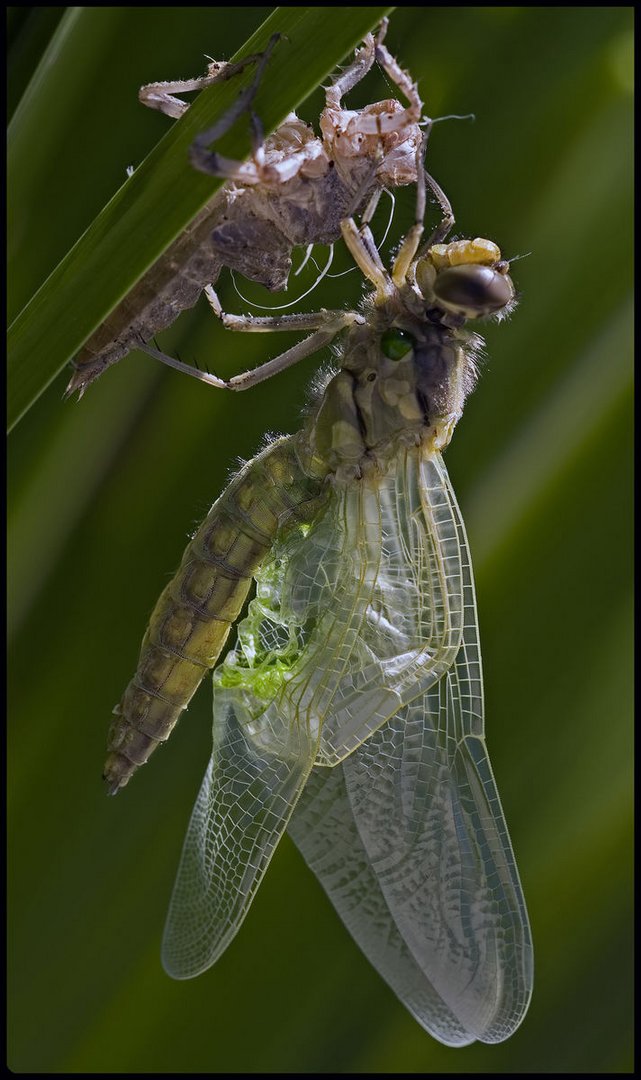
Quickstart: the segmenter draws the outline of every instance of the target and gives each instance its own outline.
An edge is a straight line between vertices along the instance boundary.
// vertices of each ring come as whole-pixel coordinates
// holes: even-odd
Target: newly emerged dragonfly
[[[242,388],[266,377],[341,333],[340,370],[326,381],[298,434],[273,440],[245,466],[213,506],[151,616],[137,671],[116,711],[105,772],[111,790],[116,792],[169,734],[208,669],[214,666],[255,576],[256,591],[234,647],[214,673],[213,752],[187,833],[164,936],[163,963],[176,979],[198,975],[218,959],[241,925],[276,846],[287,828],[363,951],[425,1030],[447,1045],[502,1041],[513,1033],[527,1011],[532,985],[532,947],[524,899],[484,740],[482,678],[473,579],[465,531],[440,452],[447,446],[475,380],[479,338],[463,329],[468,319],[505,315],[515,304],[509,268],[494,243],[482,239],[444,243],[453,220],[446,199],[425,172],[419,154],[416,219],[387,272],[368,228],[346,218],[341,227],[345,244],[373,289],[359,310],[234,321],[237,330],[314,329],[303,345],[224,385]],[[443,222],[422,246],[426,177],[445,212]]]
[[[252,106],[265,66],[278,38],[274,36],[265,52],[233,64],[211,61],[206,75],[195,79],[153,83],[140,88],[140,102],[177,119],[190,107],[176,95],[202,89],[234,76],[251,62],[256,62],[255,79],[214,127],[200,134],[191,148],[191,163],[200,170],[229,180],[92,335],[72,362],[74,372],[66,391],[82,393],[104,370],[134,349],[144,349],[155,334],[171,325],[182,311],[193,307],[206,286],[214,286],[224,266],[275,291],[287,288],[295,246],[331,245],[340,238],[340,220],[363,210],[363,221],[371,219],[382,191],[416,182],[416,151],[421,139],[422,104],[416,85],[383,44],[388,22],[385,18],[375,38],[369,33],[352,61],[327,87],[325,107],[320,118],[321,137],[294,113],[290,113],[278,130],[264,141]],[[370,72],[375,60],[407,100],[406,106],[396,99],[381,100],[356,111],[346,108],[342,99]],[[249,162],[228,161],[209,149],[245,111],[251,112],[255,146]]]

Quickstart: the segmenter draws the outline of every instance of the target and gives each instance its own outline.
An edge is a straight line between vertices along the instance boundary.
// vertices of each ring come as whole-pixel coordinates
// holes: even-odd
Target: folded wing
[[[241,925],[313,763],[315,745],[306,734],[286,727],[269,711],[257,725],[248,711],[240,693],[224,690],[215,695],[214,749],[188,828],[166,924],[162,950],[163,966],[175,978],[188,978],[203,972],[217,960]]]
[[[436,1038],[450,1046],[463,1046],[475,1040],[465,1030],[445,1003],[415,958],[396,925],[367,852],[360,837],[347,791],[343,764],[331,769],[314,768],[288,827],[289,833],[328,894],[347,928],[363,952],[418,1022]]]
[[[532,981],[532,948],[526,910],[511,846],[483,738],[482,680],[473,583],[464,528],[442,463],[438,463],[444,485],[449,491],[461,556],[464,621],[463,637],[454,666],[438,682],[424,690],[342,762],[340,780],[333,775],[337,770],[314,769],[289,829],[363,951],[424,1027],[448,1046],[473,1041],[498,1042],[510,1036],[521,1021],[529,1003]],[[341,842],[332,850],[332,837],[338,833]],[[347,823],[339,829],[337,817]]]

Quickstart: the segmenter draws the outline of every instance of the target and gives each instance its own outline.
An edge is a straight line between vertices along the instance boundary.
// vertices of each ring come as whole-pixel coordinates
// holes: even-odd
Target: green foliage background
[[[210,750],[210,689],[204,685],[170,743],[117,799],[106,799],[99,778],[110,712],[132,673],[147,616],[181,553],[188,533],[216,498],[238,456],[251,457],[264,431],[294,430],[315,360],[239,396],[222,396],[135,353],[107,373],[79,404],[61,399],[67,372],[49,387],[11,435],[9,500],[11,673],[9,727],[10,1066],[17,1072],[631,1072],[631,514],[632,8],[405,8],[393,13],[387,44],[418,80],[429,115],[475,112],[477,121],[439,123],[429,143],[429,166],[454,203],[459,234],[495,237],[507,256],[532,252],[513,267],[522,302],[510,323],[487,328],[488,362],[447,455],[475,559],[486,680],[488,741],[528,900],[536,951],[535,995],[520,1032],[502,1046],[447,1050],[420,1029],[361,955],[288,838],[282,841],[242,931],[214,969],[191,983],[173,983],[159,967],[159,939],[184,830]],[[15,315],[171,122],[136,103],[142,82],[199,74],[203,54],[230,57],[269,13],[268,8],[77,9],[72,36],[62,9],[13,9],[10,24],[10,100],[17,105],[36,70],[43,127],[15,195],[11,224],[10,303]],[[200,305],[160,339],[163,346],[226,375],[253,366],[282,347],[284,339],[226,334]],[[362,286],[356,273],[322,285],[303,303],[310,309],[356,302]],[[373,73],[355,104],[388,96],[382,76]],[[398,197],[396,235],[412,215],[411,191]],[[230,311],[245,307],[226,281],[220,291]],[[300,111],[311,121],[323,103],[319,92]],[[84,61],[66,64],[70,36]],[[328,41],[340,9],[327,8]],[[83,305],[83,280],[77,280],[76,304]],[[245,295],[271,301],[243,283]]]

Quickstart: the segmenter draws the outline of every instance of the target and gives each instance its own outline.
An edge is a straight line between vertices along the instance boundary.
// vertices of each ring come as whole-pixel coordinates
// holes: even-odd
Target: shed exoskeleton
[[[255,147],[249,162],[228,161],[208,148],[246,111],[251,110],[265,65],[276,43],[273,39],[265,53],[234,64],[212,61],[205,76],[193,79],[154,83],[140,88],[140,102],[177,119],[190,107],[176,95],[203,89],[222,79],[230,78],[252,61],[256,63],[255,79],[221,121],[196,139],[190,152],[193,166],[228,181],[94,333],[71,363],[75,370],[66,391],[83,393],[87,386],[131,350],[143,348],[157,333],[171,325],[182,311],[192,307],[207,286],[214,286],[223,267],[234,270],[276,292],[287,288],[295,247],[335,243],[340,237],[341,219],[363,211],[365,221],[370,219],[382,190],[416,182],[416,149],[421,137],[422,103],[413,79],[403,71],[383,43],[388,22],[384,19],[376,39],[369,33],[349,66],[336,77],[326,91],[326,104],[320,118],[321,137],[292,112],[274,134],[263,140],[258,118],[251,112]],[[376,60],[407,100],[406,106],[395,98],[377,102],[358,110],[346,109],[342,98],[367,75]]]

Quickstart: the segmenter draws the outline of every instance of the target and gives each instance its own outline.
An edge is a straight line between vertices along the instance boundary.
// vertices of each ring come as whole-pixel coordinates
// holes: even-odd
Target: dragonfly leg
[[[243,332],[261,332],[296,331],[312,329],[314,333],[255,369],[241,373],[226,381],[182,362],[145,343],[141,343],[138,348],[154,358],[213,387],[238,391],[250,388],[293,365],[329,344],[338,333],[355,322],[364,321],[364,316],[356,312],[333,310],[268,317],[240,316],[229,315],[223,311],[213,288],[209,286],[206,290],[209,302],[226,329]]]
[[[326,89],[326,110],[342,110],[342,98],[360,82],[372,68],[375,58],[375,43],[371,32],[365,38],[361,47],[357,50],[353,61]]]
[[[393,287],[389,275],[385,269],[374,241],[369,225],[364,224],[359,228],[353,218],[349,217],[341,222],[341,231],[347,247],[361,271],[375,286],[380,299],[393,293]]]
[[[420,138],[416,151],[416,200],[415,221],[403,240],[393,265],[392,280],[395,285],[402,285],[414,260],[423,234],[426,205],[426,184],[430,187],[437,200],[443,216],[439,224],[431,235],[423,250],[444,238],[453,226],[454,217],[451,205],[445,194],[437,183],[425,170],[424,163],[427,140],[427,133]],[[351,217],[340,223],[345,242],[357,264],[366,277],[375,285],[380,297],[390,292],[390,278],[382,263],[368,224],[381,192],[377,191],[364,211],[360,228]]]
[[[207,75],[187,80],[163,81],[147,84],[141,87],[138,94],[139,100],[142,104],[175,119],[179,118],[189,109],[189,103],[173,95],[177,94],[202,90],[218,81],[224,68],[224,62],[213,61],[209,66]]]
[[[348,321],[345,325],[353,322],[355,313],[342,310],[334,310],[322,309],[316,312],[269,316],[234,315],[224,312],[213,286],[205,286],[204,293],[215,315],[222,322],[226,329],[243,332],[267,332],[290,331],[324,328],[329,324],[348,316]]]
[[[442,242],[447,236],[453,227],[455,219],[451,203],[438,184],[430,174],[425,171],[425,179],[433,194],[439,206],[442,216],[441,220],[423,245],[419,253],[419,257],[425,253],[432,245]]]
[[[421,140],[420,120],[423,106],[416,85],[382,43],[389,23],[383,18],[376,40],[369,34],[353,62],[326,90],[326,104],[320,122],[324,143],[330,158],[348,173],[355,159],[371,162],[369,170],[356,172],[352,200],[345,216],[353,216],[372,184],[397,186],[417,182],[415,148]],[[344,109],[342,97],[357,84],[370,69],[374,58],[410,103],[404,108],[398,100],[381,101],[356,111]],[[377,201],[375,192],[374,204],[366,209],[362,224],[368,224]]]
[[[216,83],[228,80],[240,73],[250,64],[257,63],[265,56],[264,52],[250,55],[235,63],[211,60],[205,75],[193,79],[155,82],[142,86],[139,91],[139,99],[143,105],[176,119],[183,115],[189,107],[189,103],[172,95],[203,90]],[[270,52],[276,42],[271,40],[266,51]],[[229,125],[236,119],[236,115]]]
[[[144,352],[162,363],[203,382],[208,385],[222,389],[227,389],[227,383],[218,377],[210,373],[201,371],[201,370],[176,359],[165,353],[151,346],[147,343],[141,342],[136,346],[140,351]]]
[[[406,98],[410,105],[405,110],[385,119],[390,126],[382,130],[399,130],[420,120],[423,106],[418,91],[418,87],[409,74],[401,68],[398,62],[383,44],[383,39],[387,26],[382,25],[376,40],[376,59],[378,64]],[[387,24],[387,20],[383,20],[384,24]]]
[[[351,140],[360,136],[375,135],[380,137],[393,133],[406,131],[409,138],[421,118],[423,104],[416,84],[382,43],[387,27],[388,20],[384,19],[375,42],[368,36],[356,59],[326,92],[326,108],[323,115],[332,122],[337,132]],[[340,101],[345,93],[358,83],[371,68],[374,55],[385,73],[398,88],[408,101],[408,106],[403,109],[398,101],[382,102],[368,106],[346,118]]]
[[[424,256],[433,245],[444,241],[454,224],[454,213],[448,198],[434,179],[424,168],[422,161],[418,175],[415,223],[402,241],[394,263],[392,275],[394,282],[398,285],[402,284],[415,260]],[[424,227],[423,222],[426,206],[426,184],[430,188],[439,206],[442,216],[440,221],[428,238],[418,250]]]
[[[331,313],[333,317],[328,318],[325,326],[282,353],[256,368],[233,377],[227,383],[228,388],[239,391],[247,389],[290,367],[329,344],[340,331],[363,317],[353,312]],[[278,326],[270,329],[294,329],[295,327]]]
[[[250,111],[268,61],[275,46],[281,35],[273,34],[264,52],[251,58],[257,61],[255,74],[251,83],[239,95],[236,101],[224,115],[211,127],[197,136],[190,149],[190,160],[196,169],[211,175],[233,178],[239,175],[241,164],[222,157],[209,149],[209,145],[227,132],[244,112]],[[247,177],[242,176],[247,182]]]
[[[379,202],[383,189],[379,187],[373,194],[367,204],[361,216],[361,228],[362,228],[370,223],[373,217]]]
[[[366,36],[360,49],[357,50],[353,61],[326,89],[326,114],[343,112],[342,98],[364,78],[371,69],[375,59],[408,100],[410,104],[409,108],[391,118],[384,118],[391,126],[382,128],[374,123],[367,123],[362,128],[363,118],[369,115],[366,109],[362,110],[349,122],[354,124],[354,132],[360,130],[364,133],[375,134],[385,131],[399,130],[420,119],[422,108],[422,104],[416,85],[383,44],[388,26],[388,19],[383,17],[375,40],[371,33]],[[332,119],[339,120],[338,116]]]
[[[305,147],[289,155],[286,161],[265,166],[264,155],[264,133],[261,122],[251,106],[261,80],[265,65],[280,35],[274,33],[264,53],[253,54],[235,63],[211,61],[206,75],[192,79],[151,83],[141,87],[138,98],[145,105],[177,119],[188,110],[190,104],[172,95],[200,90],[233,77],[253,62],[259,65],[254,79],[248,88],[240,94],[236,102],[213,127],[196,138],[190,150],[190,159],[195,167],[209,175],[221,176],[248,185],[263,183],[278,186],[296,174],[306,162],[314,158],[314,147]],[[252,161],[240,162],[225,158],[208,149],[207,145],[219,138],[234,124],[243,111],[249,111],[252,136]],[[292,145],[297,147],[306,142],[318,143],[309,127],[292,114],[293,127]]]
[[[424,221],[426,206],[426,174],[424,163],[427,137],[424,133],[421,139],[416,153],[417,175],[415,217],[414,223],[403,240],[393,264],[392,279],[396,285],[400,286],[405,280],[409,269],[415,258],[424,229]]]

